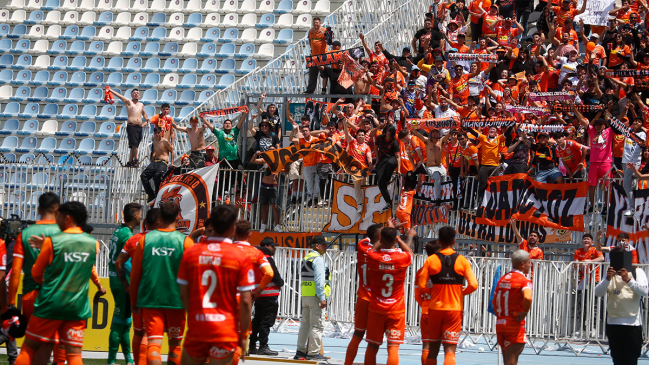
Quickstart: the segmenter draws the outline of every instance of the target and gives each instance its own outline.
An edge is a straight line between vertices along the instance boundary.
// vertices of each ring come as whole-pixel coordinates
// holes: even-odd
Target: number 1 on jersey
[[[503,295],[502,291],[498,291],[498,293],[496,297],[496,304],[497,306],[496,311],[498,316],[502,316],[501,297],[501,293],[504,298],[504,316],[507,317],[509,316],[508,306],[509,296],[509,291],[505,291]]]

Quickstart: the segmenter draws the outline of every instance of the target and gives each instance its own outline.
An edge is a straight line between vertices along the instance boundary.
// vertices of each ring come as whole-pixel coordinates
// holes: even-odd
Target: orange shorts
[[[369,309],[368,311],[369,305],[369,300],[358,298],[355,309],[354,327],[356,331],[365,331],[367,328]]]
[[[150,340],[163,339],[165,330],[170,340],[181,340],[183,337],[185,326],[185,311],[181,309],[169,309],[147,308],[142,308],[142,316],[144,324],[144,329],[147,335],[147,339]]]
[[[134,310],[132,313],[132,319],[133,327],[134,331],[138,331],[143,332],[144,330],[144,326],[142,312],[136,313]]]
[[[429,317],[428,313],[423,313],[421,314],[420,323],[420,330],[422,342],[430,342],[429,334]]]
[[[367,342],[379,345],[383,344],[383,336],[386,335],[388,344],[401,344],[404,342],[405,330],[405,312],[395,313],[388,313],[386,314],[369,311],[367,319],[368,327],[367,325],[366,340]]]
[[[527,340],[524,327],[520,331],[516,332],[511,332],[499,331],[497,328],[497,341],[501,349],[505,349],[513,344],[526,344]]]
[[[446,311],[432,310],[429,309],[428,328],[429,333],[427,342],[440,342],[450,344],[457,344],[461,333],[463,312],[461,311]]]
[[[186,352],[193,360],[202,362],[209,357],[211,359],[220,360],[224,360],[232,356],[237,346],[237,342],[203,342],[187,340],[183,343],[183,348]]]
[[[38,295],[38,290],[34,290],[22,295],[21,304],[22,312],[26,319],[29,320],[33,313],[35,301]]]
[[[60,343],[77,347],[83,347],[84,331],[86,327],[86,320],[78,320],[72,321],[48,319],[32,316],[28,324],[26,331],[26,336],[35,341],[59,344]]]

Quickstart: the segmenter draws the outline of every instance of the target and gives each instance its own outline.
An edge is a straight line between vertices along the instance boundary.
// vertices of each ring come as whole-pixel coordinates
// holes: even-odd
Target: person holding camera
[[[609,342],[610,353],[614,364],[632,365],[637,363],[642,351],[643,336],[642,327],[642,317],[640,309],[642,297],[647,297],[649,288],[646,274],[642,269],[637,267],[630,271],[623,267],[616,267],[623,265],[614,263],[612,259],[611,266],[607,269],[606,278],[595,287],[595,296],[600,297],[607,296],[607,309],[608,313],[606,331]],[[624,252],[623,248],[617,247],[611,254]],[[622,253],[631,256],[629,252]]]

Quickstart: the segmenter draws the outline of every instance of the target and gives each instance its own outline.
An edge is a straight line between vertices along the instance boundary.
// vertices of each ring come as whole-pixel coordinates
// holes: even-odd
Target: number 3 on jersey
[[[211,301],[212,294],[213,294],[216,288],[217,282],[217,278],[216,273],[212,270],[207,270],[202,273],[201,286],[208,286],[207,290],[203,297],[203,303],[202,301],[203,308],[217,308],[217,303]]]
[[[385,283],[386,288],[383,288],[381,291],[382,296],[387,298],[391,296],[393,291],[393,287],[392,286],[394,282],[394,278],[393,275],[389,274],[384,274],[382,278],[382,279]]]

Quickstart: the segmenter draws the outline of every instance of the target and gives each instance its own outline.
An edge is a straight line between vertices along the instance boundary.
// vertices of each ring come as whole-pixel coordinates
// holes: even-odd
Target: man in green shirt
[[[231,119],[226,119],[223,123],[223,129],[218,129],[212,125],[203,116],[201,118],[205,126],[212,131],[217,138],[218,144],[218,157],[219,161],[225,159],[236,170],[241,163],[238,152],[238,139],[239,133],[248,112],[242,112],[237,124],[234,128]]]
[[[127,364],[132,364],[133,360],[131,356],[130,338],[131,316],[130,300],[126,291],[119,278],[115,266],[115,262],[125,244],[129,238],[133,236],[133,230],[140,225],[142,218],[142,205],[135,203],[130,203],[125,205],[123,211],[124,223],[119,226],[113,233],[111,238],[109,250],[109,261],[108,265],[109,271],[110,289],[115,301],[115,305],[109,339],[108,365],[116,362],[117,353],[121,344],[123,353]],[[130,270],[130,261],[125,264]]]

